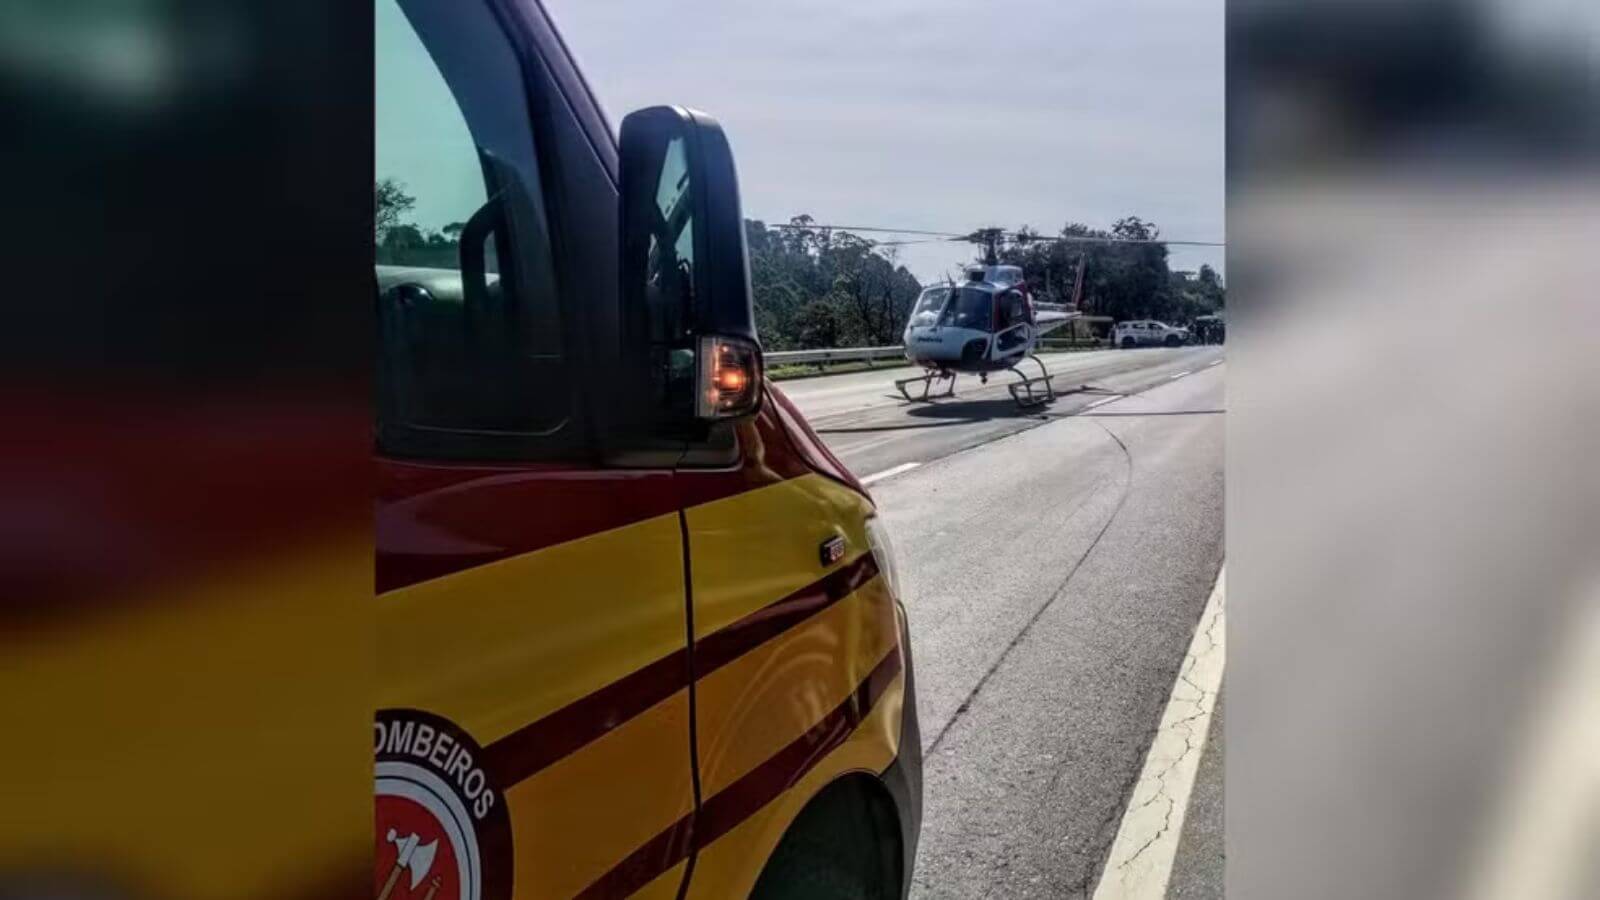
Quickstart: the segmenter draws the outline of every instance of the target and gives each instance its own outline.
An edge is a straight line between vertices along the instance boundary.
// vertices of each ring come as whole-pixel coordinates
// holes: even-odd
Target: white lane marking
[[[1113,396],[1092,402],[1085,407],[1086,409],[1090,409],[1124,398],[1119,395],[1117,396]]]
[[[1173,375],[1169,376],[1169,380],[1173,380],[1192,374],[1192,370],[1177,373]]]
[[[1221,359],[1217,359],[1207,364],[1207,367],[1213,367],[1219,365],[1224,361]]]
[[[861,479],[862,485],[867,485],[911,470],[920,466],[921,462],[908,462],[874,474]]]
[[[1199,763],[1206,741],[1223,673],[1225,659],[1224,572],[1219,572],[1158,728],[1094,894],[1095,900],[1158,900],[1165,897]]]

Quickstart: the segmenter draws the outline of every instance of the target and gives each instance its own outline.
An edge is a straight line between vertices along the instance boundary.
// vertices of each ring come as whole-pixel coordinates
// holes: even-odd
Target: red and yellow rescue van
[[[701,114],[666,106],[632,113],[615,136],[544,11],[530,0],[377,0],[375,49],[379,483],[376,516],[380,708],[374,724],[376,806],[374,894],[382,900],[553,898],[903,897],[908,889],[921,814],[920,747],[905,613],[897,597],[892,550],[866,490],[824,446],[791,403],[762,377],[733,159],[719,125]]]

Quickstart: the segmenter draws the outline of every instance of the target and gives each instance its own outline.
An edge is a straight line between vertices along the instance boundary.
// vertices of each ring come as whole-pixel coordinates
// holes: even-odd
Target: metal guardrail
[[[1042,350],[1064,350],[1105,347],[1109,345],[1106,340],[1095,338],[1076,339],[1058,338],[1046,338],[1039,339],[1037,347]]]
[[[764,358],[769,365],[810,364],[828,362],[851,361],[873,361],[885,359],[904,360],[904,348],[901,344],[892,346],[855,348],[828,348],[793,351],[764,352]]]

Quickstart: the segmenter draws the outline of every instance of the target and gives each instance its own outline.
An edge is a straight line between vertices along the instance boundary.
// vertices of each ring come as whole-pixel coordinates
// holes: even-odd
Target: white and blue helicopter
[[[1054,398],[1050,373],[1033,352],[1039,337],[1078,318],[1081,314],[1064,306],[1034,302],[1019,266],[1003,265],[969,266],[966,282],[925,288],[914,306],[903,336],[906,357],[926,370],[923,375],[894,382],[908,401],[930,399],[933,383],[948,380],[949,384],[942,396],[953,396],[956,373],[977,374],[985,384],[991,372],[1010,370],[1020,378],[1008,386],[1012,396],[1021,406],[1038,406]],[[1017,367],[1025,360],[1032,360],[1042,374],[1032,377]],[[922,384],[921,396],[913,396],[908,386]]]
[[[1014,400],[1023,407],[1039,406],[1055,398],[1049,371],[1033,352],[1040,337],[1082,316],[1075,308],[1083,284],[1081,266],[1072,306],[1035,302],[1019,266],[988,264],[968,267],[964,283],[925,287],[914,306],[902,338],[907,358],[924,368],[924,374],[894,382],[908,401],[927,400],[935,396],[953,396],[957,373],[977,374],[984,384],[992,372],[1010,370],[1020,379],[1007,386]],[[1025,360],[1032,360],[1042,373],[1032,377],[1017,367]],[[949,380],[943,394],[931,393],[934,383]],[[923,390],[915,397],[909,387],[920,383]]]
[[[1008,369],[1019,377],[1007,387],[1020,407],[1035,407],[1055,399],[1049,370],[1034,352],[1040,337],[1079,318],[1087,256],[1080,256],[1070,304],[1036,302],[1019,266],[998,264],[1002,244],[1026,245],[1031,243],[1162,244],[1214,247],[1226,246],[1222,242],[1172,241],[1157,237],[1133,239],[1098,235],[1046,236],[1031,232],[1012,232],[989,226],[967,234],[865,226],[826,226],[807,221],[771,227],[816,231],[878,232],[915,236],[919,239],[873,241],[873,246],[886,247],[937,240],[981,244],[984,262],[965,268],[965,281],[925,287],[913,308],[902,337],[907,359],[924,368],[924,374],[894,382],[904,397],[913,402],[953,396],[956,374],[976,374],[985,385],[991,373]],[[1031,377],[1018,366],[1031,359],[1042,374]],[[947,380],[950,384],[941,392],[934,392],[933,385]],[[922,385],[914,397],[910,386]]]

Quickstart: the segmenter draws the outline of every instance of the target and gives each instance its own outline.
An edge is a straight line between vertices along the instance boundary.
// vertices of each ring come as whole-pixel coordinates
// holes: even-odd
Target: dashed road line
[[[1090,403],[1084,408],[1091,409],[1123,398],[1121,395],[1108,397]]]
[[[1192,374],[1192,370],[1177,373],[1173,375],[1169,376],[1168,380],[1173,380]]]
[[[1207,364],[1207,367],[1213,367],[1222,363],[1224,360],[1219,358]]]
[[[867,485],[911,470],[920,466],[921,462],[908,462],[865,477],[860,480],[863,485]]]
[[[1144,762],[1094,894],[1094,900],[1160,900],[1165,897],[1183,829],[1183,825],[1220,688],[1225,662],[1225,572],[1219,572]]]

